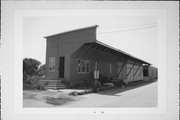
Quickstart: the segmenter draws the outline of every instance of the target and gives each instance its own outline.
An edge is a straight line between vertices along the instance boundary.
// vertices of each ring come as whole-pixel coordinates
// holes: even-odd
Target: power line
[[[112,33],[121,32],[129,31],[141,29],[146,29],[150,28],[157,27],[157,25],[151,25],[153,26],[148,26],[136,28],[126,29],[114,31],[106,32],[97,33],[100,34]]]
[[[122,26],[110,27],[103,27],[106,28],[111,28],[109,29],[114,28],[116,28],[114,29],[119,28],[123,28],[134,27],[138,27],[151,25],[157,25],[157,23],[151,23],[147,24],[143,24],[137,25],[126,26]]]

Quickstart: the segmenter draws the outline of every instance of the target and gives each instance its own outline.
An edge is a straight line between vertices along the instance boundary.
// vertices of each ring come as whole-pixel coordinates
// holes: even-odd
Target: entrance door
[[[65,61],[65,57],[59,57],[59,78],[64,78],[64,71]]]

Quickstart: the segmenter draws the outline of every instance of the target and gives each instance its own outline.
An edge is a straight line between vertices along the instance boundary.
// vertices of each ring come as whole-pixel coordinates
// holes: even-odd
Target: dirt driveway
[[[67,91],[48,90],[43,91],[31,90],[27,90],[23,91],[23,107],[55,107],[60,105],[64,105],[64,104],[78,100],[82,99],[80,98],[82,97],[77,96],[73,96],[69,95],[70,91],[67,90]]]
[[[75,92],[73,91],[80,92],[84,90],[62,89],[64,90],[46,90],[42,91],[28,90],[23,91],[23,106],[24,108],[31,107],[40,107],[44,108],[49,107],[120,107],[124,106],[125,107],[129,106],[140,107],[155,107],[157,104],[157,82],[153,83],[149,83],[146,82],[142,83],[134,83],[124,88],[118,88],[107,90],[100,91],[97,93],[93,93],[82,95],[72,96],[74,95],[68,95],[73,92]]]

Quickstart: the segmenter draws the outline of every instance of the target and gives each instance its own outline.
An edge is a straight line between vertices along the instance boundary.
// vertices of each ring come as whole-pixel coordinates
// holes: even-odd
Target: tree
[[[39,65],[42,63],[40,61],[30,58],[27,58],[23,59],[23,75],[25,76],[22,76],[26,78],[28,76],[32,76],[30,77],[34,76],[37,76],[39,71]]]
[[[24,59],[23,60],[23,89],[41,89],[41,90],[45,89],[45,85],[40,83],[39,84],[39,80],[40,80],[44,77],[45,73],[45,65],[41,65],[40,67],[41,62],[37,60],[30,58],[26,58]]]
[[[44,63],[43,66],[42,64],[39,68],[39,71],[38,76],[45,76],[46,67]]]

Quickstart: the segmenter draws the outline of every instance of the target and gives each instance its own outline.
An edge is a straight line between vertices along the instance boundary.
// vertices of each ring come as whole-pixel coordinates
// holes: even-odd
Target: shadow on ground
[[[75,100],[71,98],[56,98],[52,97],[48,97],[46,98],[46,102],[47,104],[56,105],[62,105],[68,103],[66,102],[71,102]]]
[[[146,85],[148,85],[157,81],[150,81],[152,82],[146,81],[137,81],[129,83],[126,87],[122,88],[123,87],[117,88],[116,88],[108,90],[99,91],[97,94],[107,95],[118,96],[122,96],[120,95],[116,95],[116,94],[126,91],[134,89],[145,86]]]

